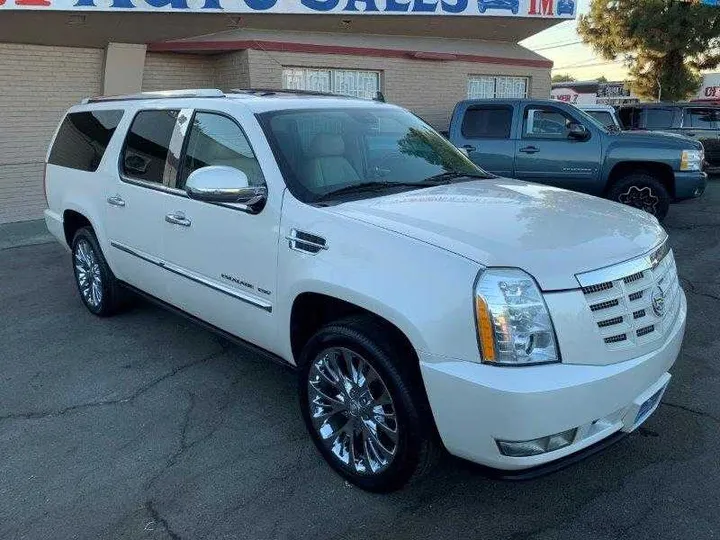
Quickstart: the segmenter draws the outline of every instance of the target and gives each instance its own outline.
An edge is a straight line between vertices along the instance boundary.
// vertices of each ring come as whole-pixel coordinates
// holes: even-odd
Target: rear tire
[[[95,315],[102,317],[111,316],[119,311],[123,303],[123,293],[116,278],[110,269],[100,247],[92,228],[88,227],[82,227],[75,233],[72,243],[72,260],[75,279],[81,299],[88,310]]]
[[[402,346],[391,339],[387,328],[370,317],[358,316],[331,323],[321,328],[309,341],[303,350],[300,363],[298,392],[303,419],[316,448],[334,470],[348,481],[365,490],[376,492],[390,492],[427,473],[437,461],[442,449],[417,367]]]
[[[608,192],[609,199],[643,210],[653,215],[659,220],[663,220],[667,215],[671,199],[667,189],[657,178],[647,172],[636,172],[625,176],[617,181]]]

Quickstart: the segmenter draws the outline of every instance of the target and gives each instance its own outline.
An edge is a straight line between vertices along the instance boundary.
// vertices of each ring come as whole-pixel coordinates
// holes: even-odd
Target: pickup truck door
[[[516,141],[515,174],[516,178],[588,193],[600,193],[603,187],[598,180],[602,161],[602,144],[600,134],[593,128],[559,107],[542,104],[529,104],[522,107],[520,122],[520,132]],[[568,126],[572,123],[584,124],[591,134],[587,140],[570,139]]]
[[[110,245],[108,260],[114,272],[118,278],[158,298],[166,299],[166,273],[161,266],[163,237],[165,226],[161,213],[168,195],[164,183],[164,176],[171,139],[180,110],[176,109],[139,110],[134,116],[121,150],[117,177],[105,194],[106,211],[105,216],[106,232]]]
[[[219,204],[189,199],[184,190],[186,180],[192,172],[205,166],[220,165],[234,167],[245,173],[252,185],[265,185],[266,176],[256,156],[256,148],[269,157],[270,150],[257,122],[250,113],[227,104],[219,104],[212,110],[183,111],[188,121],[178,124],[175,140],[181,142],[182,150],[177,161],[177,170],[171,185],[173,195],[168,197],[160,218],[164,227],[164,257],[170,301],[179,308],[227,332],[274,352],[277,348],[274,316],[278,244],[282,191],[275,181],[276,191],[270,190],[264,208],[253,209],[241,204]]]
[[[716,168],[720,166],[720,109],[716,108],[693,107],[684,109],[681,133],[702,142],[705,149],[705,158],[710,167]]]
[[[451,127],[451,140],[460,148],[466,150],[471,160],[485,170],[501,176],[513,176],[515,144],[511,137],[511,130],[513,115],[513,109],[512,105],[496,104],[469,105],[462,116],[461,120]]]

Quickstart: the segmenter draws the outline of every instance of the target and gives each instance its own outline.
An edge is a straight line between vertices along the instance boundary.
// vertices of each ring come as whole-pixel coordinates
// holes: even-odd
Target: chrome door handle
[[[520,152],[531,154],[536,153],[540,151],[538,147],[532,146],[528,146],[526,147],[520,148],[519,151]]]
[[[126,205],[125,201],[120,197],[116,195],[117,196],[112,196],[107,198],[108,205],[109,204],[113,206],[122,207]]]
[[[175,213],[170,213],[165,216],[165,220],[166,222],[186,227],[190,227],[193,222],[185,217],[184,213],[180,212],[173,212]]]

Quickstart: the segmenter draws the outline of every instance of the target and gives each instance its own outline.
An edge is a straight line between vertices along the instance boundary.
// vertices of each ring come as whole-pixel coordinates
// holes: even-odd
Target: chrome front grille
[[[605,269],[578,275],[584,295],[592,312],[592,316],[607,347],[611,350],[618,350],[646,344],[660,339],[668,333],[675,320],[680,303],[680,288],[673,253],[664,245],[651,255],[640,259]]]

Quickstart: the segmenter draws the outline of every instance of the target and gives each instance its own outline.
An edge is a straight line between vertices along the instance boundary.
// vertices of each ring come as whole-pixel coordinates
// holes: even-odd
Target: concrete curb
[[[54,241],[54,237],[50,234],[46,228],[44,220],[34,220],[21,222],[0,224],[0,251],[18,247],[50,243]]]

